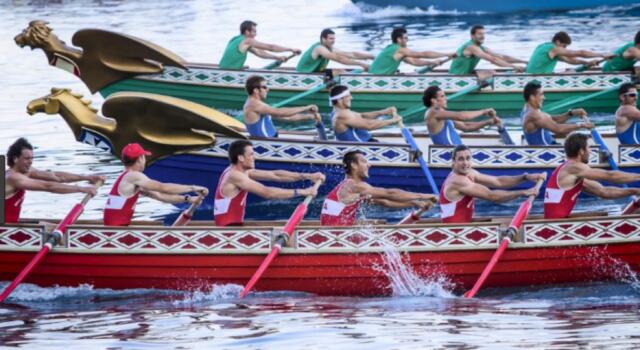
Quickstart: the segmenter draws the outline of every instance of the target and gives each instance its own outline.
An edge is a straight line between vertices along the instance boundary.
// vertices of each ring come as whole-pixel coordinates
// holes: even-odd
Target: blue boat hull
[[[540,1],[532,0],[510,1],[489,0],[483,1],[451,0],[358,0],[353,3],[363,3],[379,7],[400,6],[411,8],[416,7],[426,9],[432,7],[437,10],[446,11],[477,12],[507,13],[512,12],[537,11],[556,11],[569,10],[602,6],[614,6],[634,3],[634,1],[614,0],[590,0]]]

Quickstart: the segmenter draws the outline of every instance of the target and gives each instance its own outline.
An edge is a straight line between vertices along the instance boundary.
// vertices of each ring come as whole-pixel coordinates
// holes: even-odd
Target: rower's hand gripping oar
[[[201,192],[198,196],[196,200],[185,210],[184,210],[171,226],[175,227],[178,226],[184,226],[188,224],[192,218],[194,213],[196,209],[203,201],[205,197],[204,193]]]
[[[415,152],[416,158],[424,174],[428,181],[433,193],[437,196],[439,195],[439,190],[436,184],[432,174],[429,168],[427,163],[424,159],[423,155],[414,139],[410,130],[404,126],[404,125],[401,119],[398,123],[398,125],[401,129],[402,135],[406,142],[410,147],[413,152]]]
[[[321,116],[317,111],[315,114],[316,118],[316,122],[315,125],[318,135],[318,139],[321,140],[328,140],[328,138],[326,132],[326,128],[323,122],[322,121]]]
[[[590,130],[592,137],[594,141],[599,147],[600,151],[607,159],[609,165],[612,170],[619,171],[619,168],[613,157],[613,155],[607,146],[604,140],[600,134],[595,127]],[[640,198],[635,196],[631,196],[631,200],[625,207],[622,212],[622,215],[626,215],[633,214],[636,210],[640,208]],[[583,120],[586,122],[590,122],[587,116],[583,116]],[[623,187],[628,187],[625,183]]]
[[[2,293],[0,296],[0,302],[3,302],[12,292],[27,276],[38,264],[54,246],[60,242],[68,226],[73,224],[83,212],[86,204],[93,198],[93,194],[86,194],[80,203],[76,204],[50,234],[44,245],[41,249],[32,259],[6,289]],[[103,183],[102,179],[95,183],[96,192]]]
[[[263,261],[251,278],[239,296],[240,298],[244,298],[258,281],[269,266],[272,261],[278,254],[284,245],[285,245],[297,226],[303,219],[308,209],[308,205],[314,196],[312,195],[307,195],[303,202],[298,205],[285,225],[281,234],[275,240],[272,250]],[[323,182],[319,179],[314,185],[313,189],[317,190]]]
[[[485,268],[471,290],[464,294],[464,298],[473,298],[482,286],[496,264],[508,246],[511,241],[511,237],[515,235],[528,215],[535,199],[542,185],[546,179],[546,172],[544,177],[539,179],[536,184],[534,194],[530,195],[520,206],[513,218],[510,224],[506,235],[493,255]]]
[[[442,65],[447,62],[453,58],[454,57],[450,56],[445,59],[439,62],[434,65],[427,66],[420,68],[416,70],[416,73],[421,74],[427,73],[430,72],[437,67]]]
[[[270,70],[275,69],[281,66],[281,65],[289,60],[294,57],[298,55],[298,54],[294,52],[290,55],[284,58],[286,59],[283,61],[276,60],[264,67],[262,68],[265,70]]]
[[[420,220],[421,216],[426,212],[430,210],[433,206],[428,207],[430,208],[421,208],[417,210],[413,211],[412,211],[397,223],[397,225],[411,224]]]

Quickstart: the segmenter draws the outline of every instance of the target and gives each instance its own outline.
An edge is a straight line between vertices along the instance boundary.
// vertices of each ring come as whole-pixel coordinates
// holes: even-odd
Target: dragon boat
[[[487,220],[461,225],[451,225],[422,221],[408,225],[391,225],[375,222],[359,227],[320,227],[317,222],[303,222],[254,288],[258,291],[298,291],[324,295],[380,296],[392,294],[390,270],[409,267],[419,276],[428,280],[446,281],[455,290],[467,290],[478,277],[493,253],[504,232],[501,220]],[[138,222],[128,227],[106,227],[97,222],[81,221],[67,228],[61,243],[31,272],[25,281],[43,286],[73,286],[89,284],[97,288],[126,289],[130,288],[207,289],[216,284],[245,284],[272,247],[277,227],[282,227],[283,222],[259,222],[240,227],[225,228],[206,226],[201,222],[192,222],[189,226],[167,227],[151,222]],[[626,280],[629,274],[640,269],[640,215],[628,216],[597,216],[552,220],[531,219],[525,222],[487,280],[485,287],[513,287],[609,280]],[[43,233],[50,230],[45,223],[26,219],[18,224],[0,224],[0,280],[12,280],[43,245]],[[390,253],[400,254],[404,267],[385,257]]]
[[[168,50],[141,39],[104,30],[90,29],[79,30],[73,35],[72,43],[81,49],[67,45],[56,36],[44,21],[33,21],[15,39],[17,45],[43,49],[50,64],[70,72],[79,77],[93,93],[99,92],[105,97],[124,91],[155,93],[189,100],[218,109],[241,110],[246,98],[244,86],[248,76],[259,74],[265,77],[270,88],[269,103],[275,103],[291,98],[296,98],[289,105],[295,106],[317,104],[323,112],[329,112],[327,83],[339,83],[349,87],[354,97],[352,102],[354,110],[364,111],[380,109],[393,105],[405,113],[405,123],[423,119],[418,110],[424,89],[433,85],[440,86],[447,94],[460,93],[460,97],[450,101],[449,108],[457,111],[492,107],[502,115],[517,115],[523,106],[522,91],[527,82],[537,79],[545,88],[547,106],[571,98],[580,98],[596,91],[609,91],[583,102],[580,106],[591,112],[614,112],[618,104],[614,88],[623,83],[637,80],[630,72],[605,73],[596,71],[559,73],[551,75],[518,74],[498,71],[492,78],[479,81],[476,76],[455,76],[439,70],[428,74],[371,75],[353,72],[331,77],[331,71],[315,74],[298,73],[290,69],[266,70],[262,69],[226,70],[211,64],[190,63]]]
[[[82,96],[63,89],[53,89],[51,93],[31,101],[26,108],[29,113],[61,114],[79,141],[91,145],[117,156],[128,142],[138,142],[154,154],[148,158],[148,166],[145,172],[152,178],[166,182],[191,183],[208,187],[213,194],[220,175],[228,165],[227,151],[230,144],[238,138],[247,138],[243,124],[220,112],[192,102],[159,95],[140,93],[118,93],[107,98],[102,106],[103,117]],[[375,186],[400,188],[416,192],[432,192],[416,157],[424,157],[439,188],[451,169],[451,147],[432,145],[425,131],[413,131],[418,150],[409,146],[399,132],[381,132],[373,134],[380,143],[358,143],[317,140],[311,132],[281,132],[281,137],[274,139],[252,138],[256,159],[256,167],[262,169],[281,169],[302,172],[322,171],[327,177],[327,182],[320,189],[321,196],[327,193],[345,177],[341,165],[344,152],[360,149],[372,165],[369,182]],[[552,172],[564,159],[564,152],[561,146],[501,146],[497,135],[481,134],[462,134],[463,141],[472,148],[474,168],[491,175],[514,175],[526,172]],[[620,145],[615,135],[610,133],[603,135],[621,170],[640,173],[640,145]],[[610,167],[597,146],[593,145],[589,163],[595,167]],[[205,205],[212,205],[212,195],[205,199]],[[250,195],[249,202],[261,200]]]

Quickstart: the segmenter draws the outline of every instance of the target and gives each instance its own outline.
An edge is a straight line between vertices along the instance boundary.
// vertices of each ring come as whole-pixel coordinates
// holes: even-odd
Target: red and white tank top
[[[19,221],[22,203],[23,203],[26,192],[24,189],[20,189],[10,197],[4,199],[4,205],[5,223],[16,223]],[[8,170],[5,175],[5,182],[10,172]]]
[[[474,196],[465,195],[461,198],[455,201],[451,201],[446,198],[446,189],[450,176],[454,173],[452,172],[446,178],[441,188],[439,195],[439,200],[441,211],[441,219],[443,223],[468,223],[472,221],[474,210]]]
[[[136,191],[133,196],[127,198],[119,194],[119,186],[121,181],[128,171],[124,171],[117,179],[113,185],[106,203],[103,216],[104,224],[110,226],[128,226],[131,222],[137,201],[139,197],[140,191]]]
[[[246,206],[246,200],[248,193],[246,190],[242,190],[233,197],[229,198],[223,196],[221,190],[232,167],[228,167],[220,176],[214,199],[214,218],[216,226],[243,225]]]
[[[357,210],[364,199],[360,198],[354,203],[347,205],[341,202],[338,197],[339,190],[351,179],[345,179],[328,194],[325,198],[322,209],[320,219],[321,225],[326,226],[351,226],[355,224],[356,220]]]
[[[560,171],[567,163],[565,162],[555,169],[547,183],[544,200],[544,215],[545,219],[550,219],[567,218],[570,214],[576,203],[577,199],[583,188],[583,178],[572,187],[566,190],[561,188],[558,181],[558,175]]]

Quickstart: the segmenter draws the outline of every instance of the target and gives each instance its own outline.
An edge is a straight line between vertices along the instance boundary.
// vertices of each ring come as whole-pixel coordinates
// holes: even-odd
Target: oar
[[[328,83],[322,83],[308,90],[290,97],[277,103],[273,104],[273,107],[277,108],[282,107],[310,95],[320,91],[326,87]]]
[[[420,210],[413,211],[408,214],[401,220],[396,224],[398,225],[411,224],[417,221],[419,221],[423,213],[424,213],[428,210],[422,209],[418,209]]]
[[[603,62],[608,60],[607,58],[603,58],[603,59],[598,60],[595,65],[591,66],[587,65],[581,65],[574,70],[577,72],[582,72],[587,70],[592,67],[596,67],[600,65]]]
[[[317,114],[316,112],[316,116],[318,116],[318,120],[315,125],[318,135],[319,140],[328,140],[328,138],[326,132],[326,128],[323,122],[322,123],[321,115],[320,117],[318,112]]]
[[[192,218],[195,211],[197,207],[201,204],[204,199],[204,198],[203,194],[199,194],[198,199],[191,204],[187,209],[183,211],[180,215],[174,222],[171,226],[175,227],[178,226],[183,226],[187,225]]]
[[[449,57],[444,60],[440,62],[435,65],[430,66],[426,66],[416,70],[416,73],[420,74],[424,74],[425,73],[430,72],[435,68],[447,62],[453,58],[454,57]]]
[[[290,59],[298,55],[295,53],[290,54],[292,55],[287,56],[285,60],[283,61],[276,60],[264,67],[262,68],[265,70],[271,70],[277,68],[281,66],[281,64],[286,62]]]
[[[489,262],[476,282],[471,290],[464,294],[464,298],[473,298],[485,281],[511,241],[511,237],[516,234],[529,213],[536,195],[532,194],[522,203],[513,218],[508,229],[507,234],[500,244],[498,248],[491,258]],[[546,175],[545,178],[538,180],[535,187],[535,192],[537,193],[546,179]]]
[[[86,194],[82,201],[74,206],[66,216],[56,227],[52,232],[42,248],[32,259],[6,289],[2,293],[0,296],[0,303],[4,301],[12,292],[17,287],[48,253],[55,245],[59,243],[63,235],[66,230],[67,226],[72,225],[83,212],[85,206],[92,197],[94,196],[90,194]],[[96,190],[104,183],[102,181],[99,181],[95,184]]]
[[[298,205],[285,225],[283,229],[283,233],[276,238],[272,250],[263,261],[244,288],[239,297],[244,298],[258,281],[269,266],[272,261],[278,254],[297,226],[302,220],[307,212],[308,206],[313,197],[312,195],[308,195],[303,202]],[[314,185],[316,191],[323,181],[318,181]]]
[[[606,94],[617,90],[623,84],[618,84],[618,85],[611,87],[607,89],[592,93],[584,96],[573,98],[569,98],[559,101],[542,109],[548,113],[574,105]]]
[[[427,179],[434,194],[439,196],[439,190],[432,175],[427,163],[424,159],[422,153],[414,139],[410,130],[404,126],[401,120],[398,125],[401,129],[402,134],[406,142],[415,153],[423,173]]]
[[[594,141],[599,147],[601,153],[607,157],[607,161],[609,165],[612,170],[619,171],[619,167],[615,161],[611,152],[607,146],[604,140],[595,127],[591,129],[591,135]],[[638,209],[640,208],[640,199],[635,196],[631,196],[631,200],[629,204],[623,209],[622,215],[626,215],[634,213]],[[588,117],[584,116],[583,119],[586,123],[589,121]],[[625,188],[628,186],[625,184],[621,185]]]

